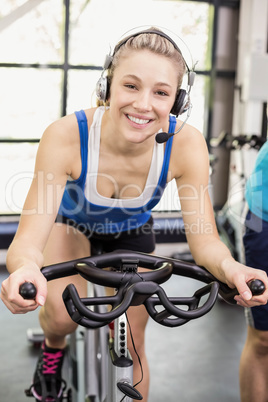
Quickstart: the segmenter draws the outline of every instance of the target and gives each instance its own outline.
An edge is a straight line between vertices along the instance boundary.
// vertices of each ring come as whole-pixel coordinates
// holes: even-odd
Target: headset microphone
[[[190,117],[192,105],[190,104],[189,108],[187,111],[187,116],[185,120],[181,126],[176,132],[172,133],[163,132],[157,133],[155,138],[156,142],[160,144],[165,142],[168,141],[169,138],[176,134],[180,132],[186,123],[189,117]]]
[[[175,134],[176,133],[159,132],[161,133],[156,134],[155,141],[156,139],[156,142],[160,144],[166,142],[169,138]]]

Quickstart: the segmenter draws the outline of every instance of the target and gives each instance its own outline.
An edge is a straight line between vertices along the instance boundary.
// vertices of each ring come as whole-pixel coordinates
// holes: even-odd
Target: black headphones
[[[109,95],[109,83],[107,77],[104,76],[105,71],[111,66],[115,53],[130,39],[142,34],[156,34],[167,39],[181,55],[184,61],[187,70],[188,82],[188,87],[187,91],[184,89],[180,89],[177,95],[173,106],[170,113],[176,116],[180,115],[185,112],[191,108],[190,93],[192,87],[194,83],[195,76],[195,72],[189,68],[179,48],[176,44],[168,35],[161,31],[154,29],[147,29],[128,36],[116,45],[112,54],[107,55],[105,61],[102,73],[100,78],[97,83],[96,88],[96,94],[98,99],[103,102],[106,102]]]

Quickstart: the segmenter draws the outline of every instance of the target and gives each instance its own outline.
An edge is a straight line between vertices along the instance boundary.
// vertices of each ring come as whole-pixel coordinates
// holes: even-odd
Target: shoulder
[[[79,128],[77,118],[74,112],[73,114],[67,115],[55,121],[48,126],[44,132],[42,137],[41,142],[45,141],[50,143],[50,142],[54,144],[54,146],[58,144],[63,147],[67,147],[75,145],[77,142],[80,143],[79,134]],[[91,108],[93,109],[88,109],[84,110],[87,120],[89,129],[91,125],[96,108]]]
[[[186,148],[190,146],[200,145],[201,143],[205,144],[206,143],[203,135],[198,129],[193,126],[189,124],[185,124],[185,125],[182,129],[178,134],[179,135],[175,135],[176,140],[175,141],[181,145],[179,146],[182,146]],[[178,130],[183,123],[181,121],[177,121],[176,131]]]
[[[199,130],[192,126],[187,123],[180,132],[174,136],[172,148],[170,164],[172,168],[173,172],[173,177],[177,178],[183,175],[186,171],[188,172],[194,169],[203,169],[207,170],[209,166],[209,156],[206,141],[203,135]],[[182,123],[180,120],[177,124],[176,130],[178,130]]]
[[[46,160],[50,162],[55,159],[59,165],[60,163],[65,171],[74,178],[79,176],[81,168],[81,160],[80,156],[81,152],[80,147],[80,139],[78,123],[75,113],[67,115],[53,122],[47,127],[42,136],[39,146],[37,157],[39,162],[40,160],[43,164],[48,163]],[[87,109],[85,113],[90,125],[92,121],[94,113],[94,109]]]
[[[58,136],[63,135],[64,135],[65,139],[69,139],[72,140],[74,135],[74,133],[79,131],[78,125],[78,121],[76,116],[74,112],[71,114],[67,115],[53,122],[53,123],[48,126],[44,133],[44,135],[48,135],[53,132],[55,134],[56,132]],[[95,111],[98,109],[96,108],[92,108],[88,109],[85,109],[84,112],[87,119],[88,125],[90,127],[92,123]]]
[[[88,125],[89,129],[92,124],[95,113],[99,108],[95,107],[96,108],[85,109],[84,111],[87,119]]]
[[[39,148],[43,149],[44,148],[52,148],[56,149],[60,148],[63,152],[65,148],[74,145],[79,140],[78,131],[77,121],[74,113],[63,117],[55,121],[48,126],[45,130],[41,138],[40,144]]]

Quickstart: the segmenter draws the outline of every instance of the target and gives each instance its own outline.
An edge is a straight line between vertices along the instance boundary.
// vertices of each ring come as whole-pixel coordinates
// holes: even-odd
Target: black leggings
[[[122,249],[147,253],[152,253],[155,248],[155,235],[153,229],[153,219],[151,216],[146,223],[139,227],[131,230],[112,234],[101,234],[90,231],[86,225],[78,224],[73,220],[60,215],[58,215],[55,222],[66,224],[75,228],[85,235],[89,240],[91,244],[91,250],[92,254],[97,254],[100,252],[110,252],[118,249]]]

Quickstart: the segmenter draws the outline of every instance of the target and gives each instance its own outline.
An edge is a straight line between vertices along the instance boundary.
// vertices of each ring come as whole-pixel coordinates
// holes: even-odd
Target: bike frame
[[[105,362],[104,360],[108,353],[104,353],[105,349],[105,337],[107,330],[105,327],[93,330],[78,326],[77,330],[72,334],[70,335],[69,352],[69,356],[70,362],[69,366],[71,369],[70,378],[72,386],[72,394],[74,402],[95,401],[101,401],[102,396],[100,395],[99,378],[103,379],[103,373],[100,377],[99,362],[97,354],[97,351],[100,347],[102,351],[101,360],[105,366]],[[94,290],[91,284],[92,292],[92,296]]]
[[[118,383],[126,383],[133,386],[133,365],[131,357],[127,347],[127,322],[125,314],[114,320],[114,327],[112,333],[107,326],[94,329],[90,329],[79,326],[75,332],[70,335],[69,350],[70,383],[72,384],[72,402],[120,402],[124,397],[124,402],[131,402],[132,398],[127,397],[117,386]],[[104,294],[102,287],[88,283],[88,295],[98,297]],[[94,309],[99,312],[105,308],[102,306],[94,306]]]

